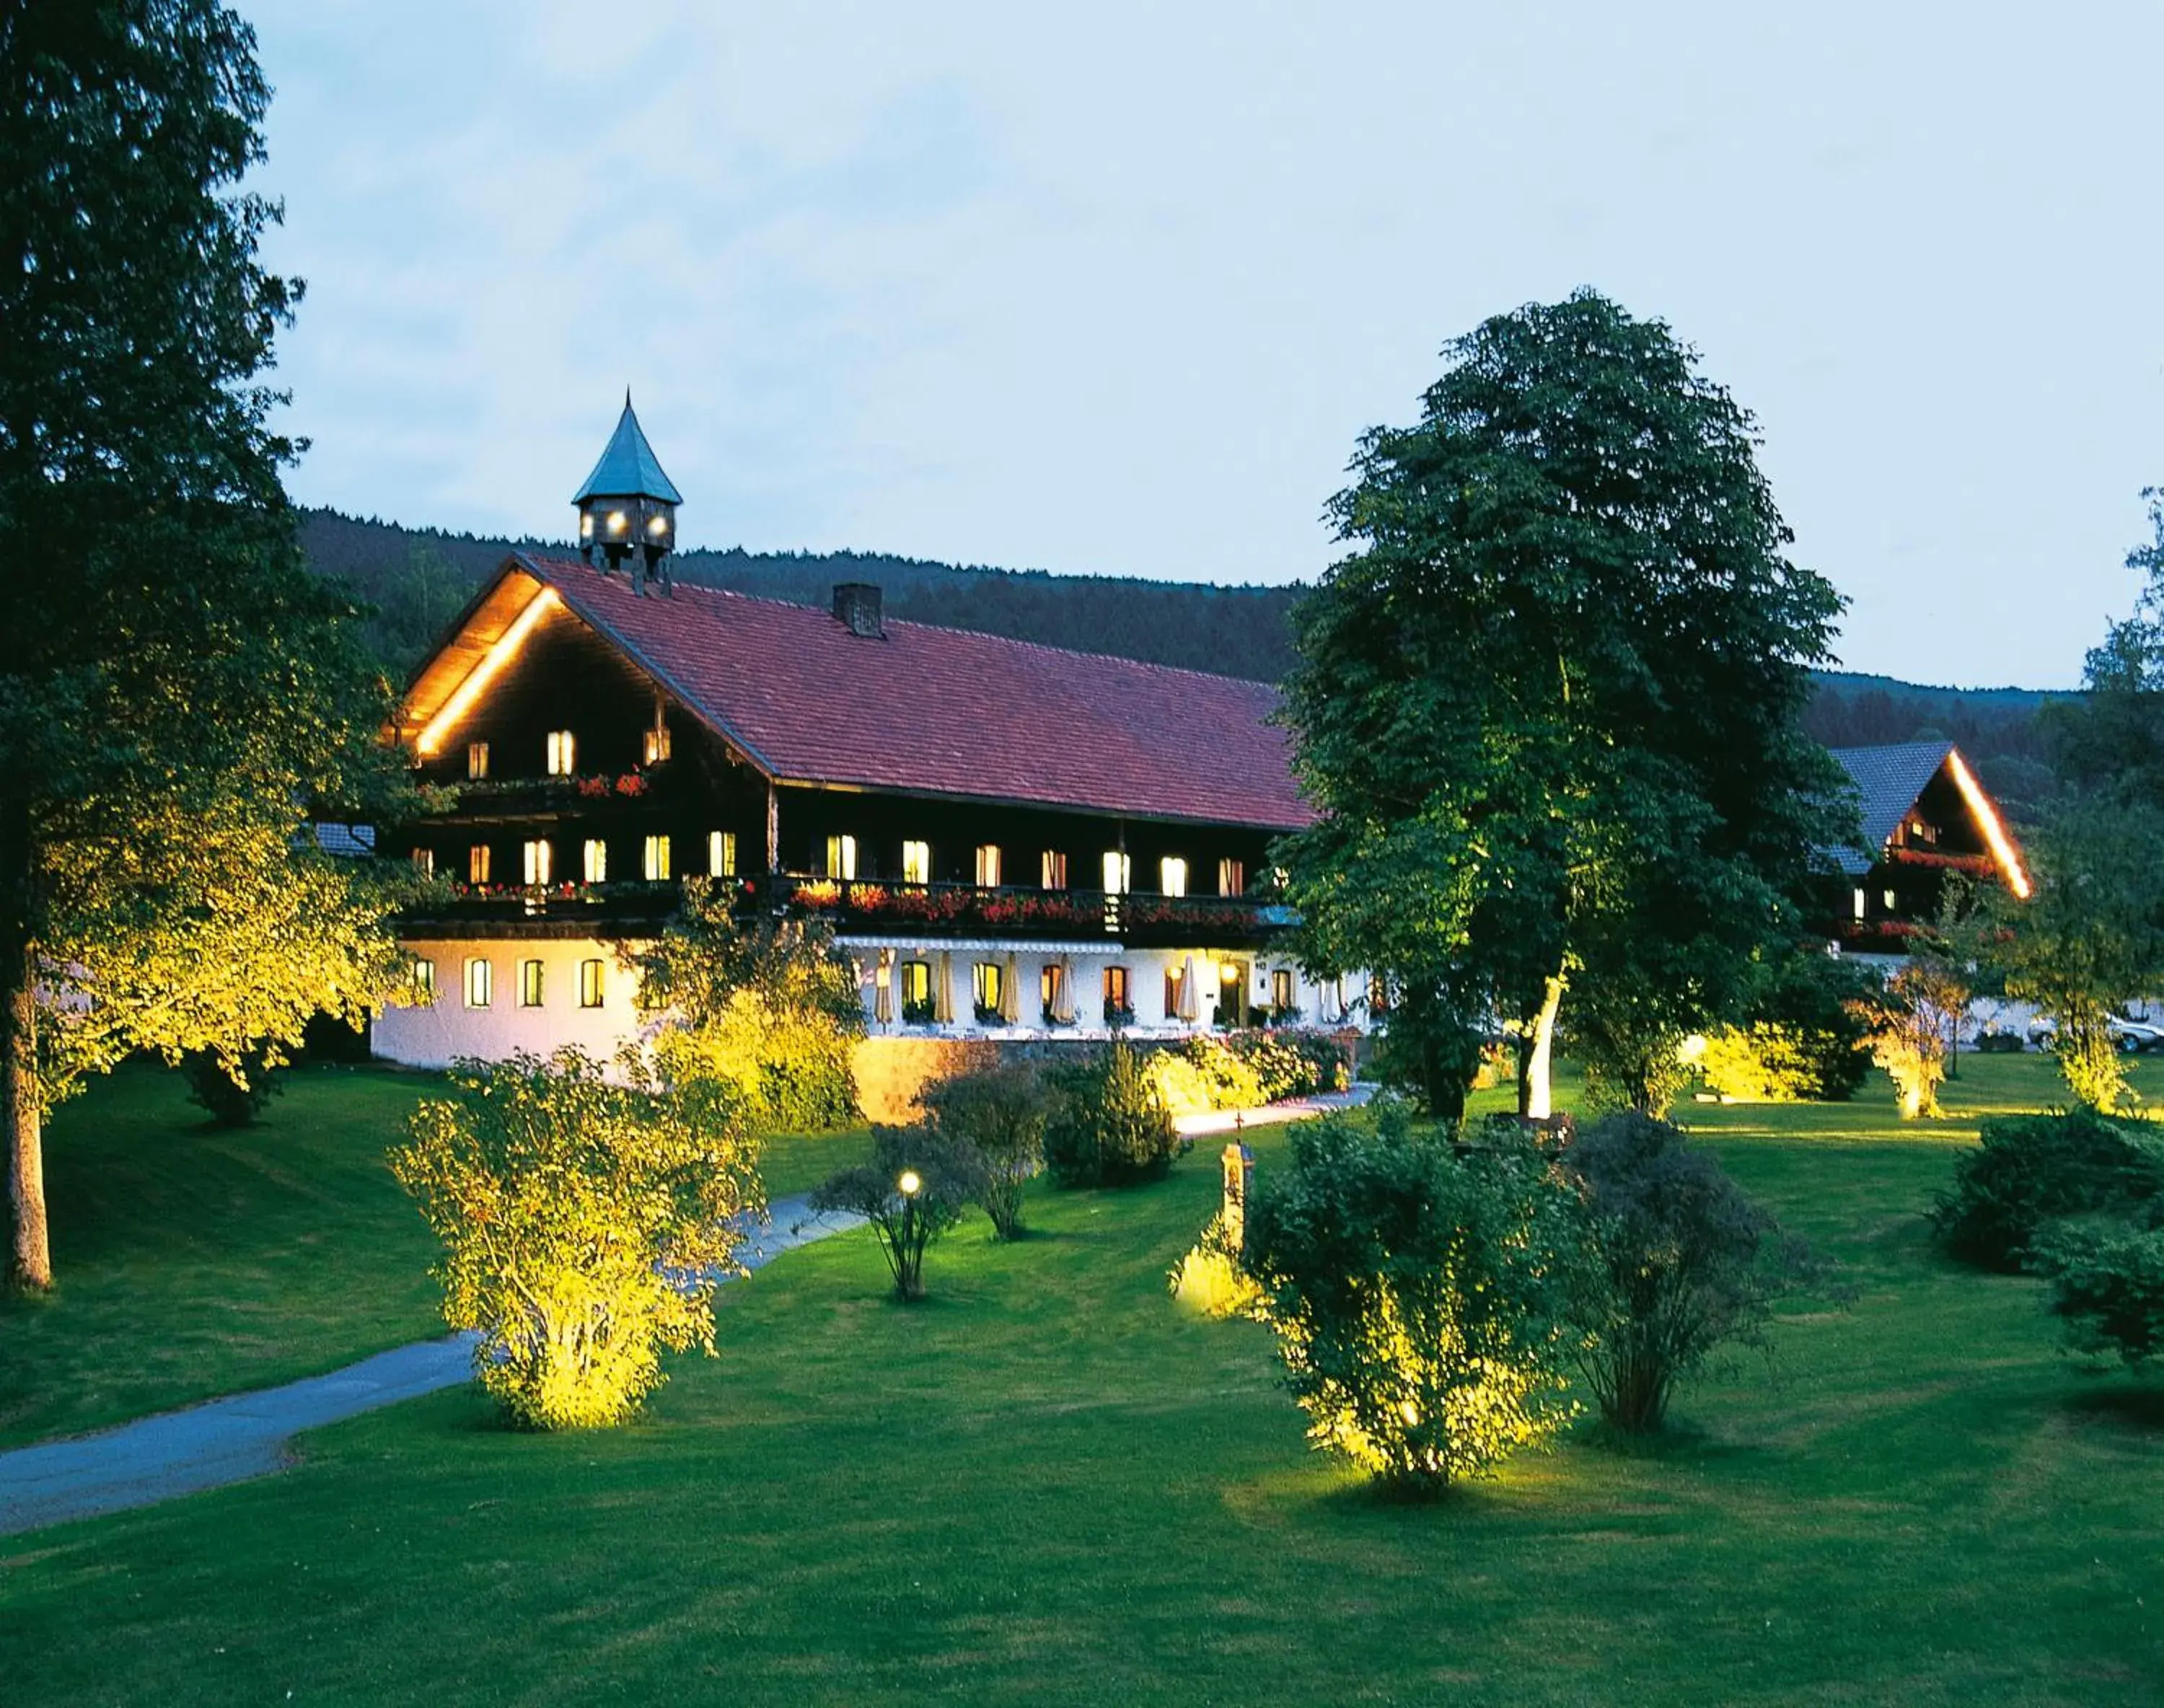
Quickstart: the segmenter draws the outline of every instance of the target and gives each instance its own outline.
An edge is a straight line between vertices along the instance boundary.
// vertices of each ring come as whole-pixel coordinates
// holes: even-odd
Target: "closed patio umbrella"
[[[1020,1012],[1020,985],[1017,956],[1011,950],[1006,956],[1001,985],[1000,1012],[1003,1022],[1008,1025],[1018,1024]]]
[[[1069,958],[1062,955],[1053,967],[1053,993],[1052,1012],[1054,1020],[1060,1024],[1072,1023],[1074,1017],[1071,971]]]
[[[1199,1001],[1196,985],[1196,974],[1193,955],[1185,956],[1179,980],[1178,1017],[1184,1022],[1193,1023],[1199,1017]]]
[[[953,1019],[952,990],[952,953],[943,949],[938,954],[935,974],[933,1021],[938,1025],[952,1025]]]
[[[882,1026],[891,1024],[895,1017],[892,991],[892,972],[895,952],[890,948],[881,949],[875,975],[875,1021]]]

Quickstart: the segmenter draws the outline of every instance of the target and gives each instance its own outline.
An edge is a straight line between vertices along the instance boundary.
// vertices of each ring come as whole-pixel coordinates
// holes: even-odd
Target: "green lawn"
[[[1214,1204],[1216,1170],[1198,1157],[1164,1185],[1129,1195],[1043,1193],[1032,1206],[1043,1237],[1009,1249],[970,1223],[932,1253],[926,1306],[896,1308],[869,1239],[854,1234],[795,1253],[721,1298],[721,1360],[685,1359],[643,1423],[608,1435],[547,1438],[504,1432],[469,1390],[401,1406],[307,1437],[301,1468],[278,1478],[146,1511],[0,1542],[0,1652],[11,1695],[27,1701],[735,1701],[1354,1702],[2156,1702],[2163,1675],[2164,1396],[2123,1376],[2087,1377],[2058,1354],[2034,1283],[1964,1272],[1936,1256],[1918,1215],[1970,1127],[1896,1128],[1883,1089],[1846,1111],[1688,1110],[1745,1184],[1847,1265],[1857,1296],[1845,1311],[1803,1306],[1779,1324],[1777,1382],[1749,1367],[1683,1398],[1678,1436],[1654,1451],[1612,1451],[1586,1432],[1435,1508],[1388,1506],[1305,1443],[1259,1328],[1192,1321],[1165,1301],[1162,1276]],[[2048,1064],[1967,1062],[1957,1110],[2050,1101]],[[1250,1135],[1266,1170],[1284,1140],[1267,1129]]]

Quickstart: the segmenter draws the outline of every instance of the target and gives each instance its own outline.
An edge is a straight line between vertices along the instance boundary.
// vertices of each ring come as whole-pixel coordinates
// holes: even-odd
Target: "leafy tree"
[[[1764,1330],[1774,1298],[1807,1268],[1801,1244],[1785,1239],[1774,1219],[1752,1202],[1709,1154],[1692,1148],[1678,1129],[1631,1111],[1609,1117],[1580,1133],[1565,1155],[1565,1166],[1583,1187],[1592,1261],[1577,1267],[1573,1319],[1583,1332],[1576,1358],[1610,1425],[1636,1434],[1659,1430],[1675,1387],[1699,1373],[1724,1343],[1767,1348]]]
[[[1989,900],[1996,929],[1989,950],[2009,996],[2032,1003],[2055,1024],[2055,1056],[2071,1092],[2081,1104],[2109,1112],[2125,1101],[2126,1069],[2109,1025],[2114,1012],[2150,991],[2164,967],[2164,884],[2158,881],[2156,852],[2164,843],[2164,801],[2095,797],[2063,807],[2048,825],[2032,833],[2028,848],[2034,891],[2025,901],[1999,891]]]
[[[922,1268],[927,1248],[959,1221],[968,1204],[983,1192],[984,1161],[972,1144],[931,1127],[880,1126],[873,1128],[873,1154],[869,1161],[835,1173],[810,1195],[811,1207],[820,1211],[840,1211],[863,1216],[872,1224],[889,1264],[897,1298],[906,1303],[924,1297]]]
[[[625,1084],[611,1083],[597,1062],[568,1048],[545,1060],[523,1054],[497,1063],[461,1062],[451,1077],[451,1096],[423,1100],[410,1119],[410,1143],[391,1153],[391,1168],[444,1243],[444,1318],[454,1327],[480,1332],[474,1369],[483,1386],[519,1424],[541,1429],[606,1427],[624,1421],[662,1380],[659,1349],[715,1351],[711,1298],[719,1280],[743,1272],[735,1258],[744,1221],[764,1211],[754,1138],[727,1090],[704,1084],[664,1090],[649,1080],[634,1052],[617,1063]]]
[[[1047,1079],[1053,1100],[1043,1139],[1047,1164],[1062,1187],[1125,1186],[1163,1177],[1180,1147],[1170,1115],[1150,1083],[1140,1054],[1116,1037],[1091,1060],[1051,1069]]]
[[[919,1098],[938,1133],[974,1148],[980,1160],[976,1196],[1001,1241],[1019,1238],[1025,1232],[1022,1203],[1025,1183],[1043,1166],[1043,1139],[1051,1101],[1037,1074],[1025,1064],[1007,1063],[947,1080],[927,1089]]]
[[[662,1072],[679,1084],[704,1080],[733,1087],[753,1119],[769,1129],[806,1130],[844,1125],[856,1111],[852,1048],[864,1030],[856,973],[822,921],[761,919],[740,926],[732,913],[727,890],[701,876],[685,879],[683,904],[660,938],[627,957],[639,975],[642,1001],[663,1013],[653,1044]]]
[[[1853,838],[1838,770],[1798,724],[1841,603],[1830,585],[1782,556],[1790,536],[1753,461],[1752,423],[1660,322],[1638,321],[1595,292],[1493,318],[1452,344],[1416,427],[1374,429],[1360,442],[1353,485],[1331,507],[1339,536],[1358,546],[1295,611],[1299,654],[1283,716],[1296,738],[1295,769],[1321,818],[1281,844],[1316,969],[1379,968],[1405,989],[1445,992],[1440,1012],[1470,1029],[1492,1013],[1521,1038],[1521,1106],[1547,1114],[1548,1049],[1566,989],[1601,1002],[1600,1026],[1642,1064],[1733,1006],[1758,945],[1794,937],[1816,849]],[[1463,1071],[1470,1052],[1437,1048],[1437,1070]],[[1625,1084],[1634,1101],[1656,1089]]]
[[[1936,1091],[1946,1077],[1947,1040],[1955,1018],[1967,1001],[1966,985],[1946,975],[1944,962],[1911,958],[1894,971],[1881,987],[1851,1000],[1847,1006],[1861,1027],[1857,1047],[1870,1051],[1872,1061],[1887,1072],[1894,1084],[1902,1119],[1937,1118],[1942,1114]]]
[[[1568,1354],[1564,1276],[1580,1235],[1574,1196],[1531,1147],[1458,1150],[1440,1138],[1415,1133],[1400,1110],[1385,1110],[1372,1131],[1331,1117],[1294,1129],[1288,1165],[1258,1180],[1247,1216],[1246,1265],[1265,1294],[1258,1312],[1275,1328],[1292,1391],[1309,1416],[1310,1440],[1347,1455],[1380,1481],[1410,1495],[1434,1495],[1458,1479],[1489,1471],[1517,1448],[1547,1438],[1572,1411],[1561,1396]]]
[[[2051,738],[2060,775],[2086,795],[2164,804],[2164,488],[2145,489],[2152,538],[2130,553],[2125,565],[2146,577],[2130,617],[2109,625],[2104,642],[2086,655],[2083,695],[2051,702],[2039,714]]]
[[[311,805],[352,807],[387,775],[373,735],[388,707],[351,638],[350,606],[304,573],[278,470],[295,449],[267,424],[276,396],[257,382],[300,289],[258,265],[258,239],[278,208],[236,187],[261,154],[266,95],[247,25],[210,0],[112,0],[101,4],[9,6],[0,17],[0,1101],[4,1106],[16,1283],[42,1288],[52,1279],[42,1172],[43,1115],[81,1078],[133,1050],[213,1050],[229,1068],[255,1043],[293,1043],[318,1009],[357,1021],[396,985],[397,950],[382,923],[391,879],[321,857],[298,833]]]

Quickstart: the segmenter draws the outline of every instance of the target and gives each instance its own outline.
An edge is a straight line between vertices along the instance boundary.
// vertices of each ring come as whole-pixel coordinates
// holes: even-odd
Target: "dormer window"
[[[469,744],[467,749],[467,774],[470,780],[482,780],[489,776],[490,747],[486,741],[475,741]]]
[[[980,888],[998,888],[1002,883],[1001,849],[995,844],[981,844],[975,849],[975,882]]]
[[[547,735],[546,765],[548,775],[571,777],[575,772],[575,745],[573,733],[568,730],[550,731]]]
[[[901,850],[901,875],[903,882],[915,884],[928,884],[931,880],[931,858],[929,843],[922,840],[905,840]]]
[[[1159,893],[1166,896],[1184,896],[1188,891],[1188,862],[1183,857],[1166,856],[1160,859],[1160,874]]]

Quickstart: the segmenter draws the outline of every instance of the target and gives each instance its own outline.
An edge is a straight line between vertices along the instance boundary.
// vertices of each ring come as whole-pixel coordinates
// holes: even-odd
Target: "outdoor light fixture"
[[[2032,888],[2015,849],[1989,801],[1957,750],[1949,752],[1947,764],[1957,786],[1983,834],[2009,888],[2018,899],[2029,899]]]
[[[554,589],[544,586],[522,611],[470,673],[460,684],[433,719],[422,730],[416,741],[417,752],[424,756],[436,754],[444,737],[470,710],[479,694],[519,649],[538,621],[561,602]]]
[[[1237,986],[1240,981],[1239,969],[1232,963],[1222,963],[1218,969],[1221,985],[1230,988]]]
[[[900,1190],[906,1198],[913,1198],[921,1190],[922,1183],[920,1175],[914,1169],[905,1169],[899,1178],[897,1183]]]

